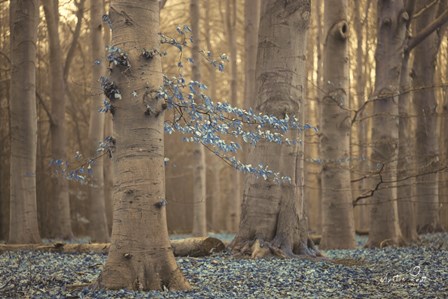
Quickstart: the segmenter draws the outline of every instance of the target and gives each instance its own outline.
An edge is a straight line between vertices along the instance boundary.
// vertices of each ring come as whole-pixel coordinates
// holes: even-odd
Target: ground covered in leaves
[[[5,252],[0,254],[0,298],[448,298],[448,232],[422,236],[422,240],[417,246],[399,248],[340,250],[325,251],[325,255],[334,261],[313,261],[306,259],[284,259],[274,258],[258,260],[244,259],[236,259],[227,252],[201,258],[179,257],[177,261],[183,272],[192,285],[194,290],[187,292],[137,292],[124,290],[116,291],[92,290],[87,287],[99,274],[106,259],[106,255],[96,254],[66,254],[31,251]],[[358,237],[360,247],[366,241],[366,237]]]

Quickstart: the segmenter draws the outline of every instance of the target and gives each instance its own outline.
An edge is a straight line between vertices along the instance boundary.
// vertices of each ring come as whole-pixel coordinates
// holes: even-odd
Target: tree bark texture
[[[37,135],[36,90],[36,54],[37,28],[39,20],[39,1],[28,0],[30,1],[10,1],[10,36],[11,58],[10,101],[11,154],[10,167],[10,208],[9,243],[39,243],[41,239],[38,228],[36,196],[36,169]]]
[[[202,237],[207,235],[206,206],[206,170],[204,146],[201,144],[195,144],[193,150],[193,167],[194,169],[193,173],[194,177],[193,194],[193,226],[192,235],[198,237]],[[192,65],[192,79],[195,81],[201,81],[201,77],[199,65],[200,57],[199,37],[200,37],[199,23],[200,17],[200,9],[198,0],[190,0],[190,15],[192,34],[194,39],[192,46],[192,57],[194,62]]]
[[[126,55],[131,67],[116,65],[111,72],[111,79],[117,87],[122,98],[112,102],[115,106],[114,123],[114,136],[116,140],[116,149],[113,155],[114,167],[114,210],[111,246],[106,264],[95,285],[100,288],[115,289],[125,288],[136,290],[185,290],[191,288],[176,264],[168,236],[166,217],[164,152],[164,108],[166,104],[157,97],[157,91],[162,84],[161,58],[157,55],[148,59],[141,55],[143,49],[153,49],[160,50],[159,34],[160,30],[158,1],[120,0],[112,0],[109,15],[112,24],[112,46],[120,48]]]
[[[439,151],[437,129],[437,102],[434,88],[426,88],[413,94],[413,104],[416,115],[416,147],[415,156],[417,163],[417,169],[418,175],[416,179],[417,221],[417,231],[420,233],[433,232],[441,230],[439,214],[438,183]],[[437,32],[433,32],[415,48],[414,52],[415,56],[413,66],[413,84],[415,88],[432,86],[434,82],[438,49],[439,49],[441,36],[439,36]],[[420,16],[416,20],[415,26],[416,32],[419,32],[432,22],[436,17],[437,9],[437,4],[429,8]],[[421,0],[416,1],[416,11],[425,6],[428,2]]]
[[[244,101],[244,107],[255,107],[256,87],[256,62],[257,54],[258,36],[260,13],[260,0],[245,0],[244,5],[244,37],[245,63],[244,68],[245,72]]]
[[[66,160],[66,142],[65,105],[65,86],[63,74],[63,67],[62,52],[59,35],[59,22],[58,1],[50,0],[42,0],[47,26],[48,33],[50,69],[51,103],[51,114],[52,122],[50,126],[51,138],[51,149],[52,159],[57,159]],[[71,239],[73,236],[71,224],[70,207],[68,188],[68,182],[66,178],[62,176],[55,176],[51,178],[52,184],[52,193],[48,198],[49,202],[48,207],[46,226],[48,237],[52,238]]]
[[[369,238],[366,247],[378,247],[401,244],[402,240],[398,219],[396,188],[398,147],[398,98],[397,94],[399,90],[400,74],[402,67],[403,46],[406,35],[406,23],[409,17],[406,11],[402,0],[379,0],[377,10],[378,18],[377,31],[378,37],[375,55],[376,65],[376,78],[374,92],[372,131],[372,145],[371,162],[373,166],[372,172],[376,174],[371,187],[374,192],[371,199],[372,204],[371,211],[371,220]]]
[[[276,184],[271,179],[265,180],[248,176],[245,183],[242,208],[242,215],[238,234],[230,245],[234,252],[259,257],[271,254],[290,257],[300,254],[317,255],[318,251],[314,249],[314,244],[308,239],[307,220],[304,208],[303,187],[303,141],[294,146],[276,145],[260,142],[250,153],[249,160],[252,164],[261,162],[291,178],[291,183]],[[302,121],[305,96],[306,58],[306,44],[310,15],[310,0],[292,1],[269,0],[263,2],[259,32],[257,66],[257,95],[256,110],[281,118],[295,115]],[[292,140],[299,139],[303,133],[294,131],[288,137]]]
[[[350,162],[350,134],[351,128],[348,93],[348,41],[349,27],[347,19],[347,0],[326,0],[324,13],[325,39],[323,54],[324,64],[323,82],[324,95],[321,102],[322,116],[320,139],[320,148],[321,158],[323,162],[321,175],[322,181],[322,239],[320,243],[320,249],[332,249],[355,248],[355,235],[351,185]]]
[[[104,166],[103,159],[107,159],[107,156],[96,160],[92,166],[93,176],[89,187],[88,208],[89,234],[93,242],[108,242],[110,239],[107,223],[106,212],[104,176]],[[103,35],[102,30],[103,26],[102,18],[103,14],[103,5],[101,1],[90,1],[90,29],[91,45],[92,69],[93,82],[99,87],[99,78],[105,75],[106,65]],[[96,151],[99,144],[104,138],[104,131],[105,117],[104,113],[98,112],[98,107],[101,107],[104,95],[96,95],[91,98],[90,109],[90,114],[88,138],[89,144],[89,157],[94,157],[98,154]]]

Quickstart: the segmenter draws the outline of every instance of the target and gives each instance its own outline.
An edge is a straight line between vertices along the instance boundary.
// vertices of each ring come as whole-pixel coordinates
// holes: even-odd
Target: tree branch
[[[436,30],[440,28],[442,26],[447,22],[448,22],[448,10],[444,10],[441,15],[430,24],[419,32],[417,35],[412,38],[410,38],[406,47],[405,46],[405,51],[409,52],[419,44],[427,37]]]
[[[74,57],[74,55],[80,35],[81,28],[84,11],[84,6],[85,0],[81,0],[78,2],[76,2],[76,7],[77,5],[78,9],[76,13],[77,18],[77,22],[75,28],[72,41],[69,48],[64,66],[63,75],[65,83],[67,83],[67,80],[70,67]]]
[[[36,97],[39,101],[39,102],[42,106],[48,117],[50,122],[50,125],[55,125],[54,121],[48,108],[47,108],[45,103],[41,95],[36,90]]]

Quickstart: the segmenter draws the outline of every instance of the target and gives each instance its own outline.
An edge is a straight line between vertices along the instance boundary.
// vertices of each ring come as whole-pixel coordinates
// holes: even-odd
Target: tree
[[[416,149],[415,153],[416,165],[419,174],[416,179],[416,191],[418,216],[417,219],[417,229],[419,233],[440,231],[439,204],[438,186],[439,150],[437,128],[437,104],[435,90],[434,88],[426,88],[413,94],[413,104],[416,115]],[[414,89],[424,87],[434,86],[435,80],[435,73],[437,61],[437,57],[443,33],[434,31],[415,47],[415,56],[413,66],[413,83]],[[426,9],[427,1],[416,0],[416,10],[424,10],[422,14],[416,19],[415,28],[417,32],[420,32],[433,22],[437,15],[437,9],[438,5],[433,5]],[[446,7],[440,12],[446,14]]]
[[[325,40],[323,55],[323,78],[325,94],[321,102],[322,119],[321,123],[320,146],[321,158],[323,162],[321,175],[322,179],[322,239],[320,245],[321,249],[336,248],[355,248],[355,237],[351,185],[350,162],[350,133],[351,127],[348,94],[348,42],[347,1],[343,0],[333,1],[328,0],[324,2],[325,6],[324,14]]]
[[[285,183],[276,184],[272,179],[260,180],[251,176],[246,179],[243,197],[242,215],[238,234],[230,245],[233,251],[258,257],[272,253],[284,256],[292,256],[297,254],[318,255],[311,241],[308,241],[307,222],[304,208],[303,187],[303,143],[299,142],[294,145],[272,145],[261,141],[252,151],[249,156],[249,161],[261,161],[280,171],[291,178],[290,183]],[[261,18],[259,32],[257,62],[257,91],[256,110],[275,116],[280,119],[285,119],[294,115],[303,120],[303,105],[305,93],[305,60],[307,33],[309,25],[310,11],[310,0],[304,0],[287,2],[272,0],[262,2]],[[288,136],[291,140],[295,140],[299,137],[300,133],[296,131],[291,131]]]
[[[48,0],[42,0],[47,24],[49,48],[51,99],[51,118],[52,120],[50,128],[51,134],[51,149],[53,159],[62,160],[66,160],[66,149],[65,110],[65,84],[63,74],[63,70],[62,51],[59,36],[59,12],[58,1]],[[60,176],[54,176],[52,179],[52,194],[49,198],[50,204],[48,204],[47,221],[46,229],[48,230],[48,237],[54,238],[71,239],[73,236],[71,224],[69,196],[68,193],[68,183],[66,179]]]
[[[107,223],[106,212],[104,176],[104,166],[103,159],[97,159],[91,167],[94,174],[89,189],[89,202],[88,209],[89,231],[92,241],[97,242],[109,242],[109,232]],[[102,1],[90,1],[90,28],[92,61],[97,62],[92,64],[92,69],[93,81],[98,82],[100,77],[105,74],[104,53],[104,45],[102,25],[103,5]],[[88,137],[90,149],[89,150],[89,156],[94,158],[99,142],[103,141],[105,116],[104,113],[98,113],[98,108],[103,99],[103,95],[96,95],[92,98],[90,106],[89,137]]]
[[[230,88],[230,100],[233,106],[238,106],[238,90],[237,77],[238,73],[237,66],[237,54],[236,33],[237,11],[237,0],[227,0],[226,3],[226,22],[225,20],[227,34],[229,41],[231,71]],[[235,233],[240,218],[241,192],[241,177],[238,172],[231,176],[232,193],[229,199],[229,209],[230,215],[227,215],[226,221],[228,230]]]
[[[402,66],[403,47],[406,35],[406,23],[409,18],[402,0],[379,0],[377,9],[378,19],[378,35],[377,48],[375,53],[376,67],[376,78],[374,92],[372,130],[372,141],[373,145],[371,160],[376,169],[373,170],[377,177],[379,182],[372,196],[371,221],[367,247],[379,247],[385,245],[397,245],[402,243],[401,233],[398,222],[398,215],[396,197],[396,175],[398,151],[398,95],[400,79],[400,73]]]
[[[193,179],[194,183],[193,208],[193,236],[207,236],[206,209],[206,167],[204,147],[200,144],[195,144],[193,152],[193,165],[194,169],[193,173],[194,177]],[[192,46],[192,57],[194,62],[192,65],[192,77],[194,81],[200,81],[201,77],[199,65],[198,63],[200,58],[199,47],[199,38],[200,34],[199,27],[200,12],[198,0],[190,0],[190,12],[191,26],[193,37],[195,40]]]
[[[35,0],[28,1],[10,1],[11,73],[10,98],[11,155],[10,200],[10,210],[9,243],[37,243],[41,241],[38,228],[36,197],[36,176],[37,126],[36,103],[36,83],[35,85],[37,28],[39,20],[39,3]]]
[[[412,152],[415,147],[415,141],[411,138],[413,130],[414,121],[409,117],[413,114],[411,104],[412,97],[411,93],[406,91],[411,90],[411,76],[409,68],[410,51],[404,50],[400,81],[399,112],[399,142],[397,168],[397,179],[398,181],[397,188],[398,210],[400,227],[404,241],[410,243],[418,240],[415,209],[415,205],[412,199],[415,195],[415,178],[412,177],[414,172],[415,164],[412,160],[415,160],[415,156]],[[407,23],[406,21],[407,32],[410,32],[410,26],[414,12],[415,1],[407,1],[406,6],[406,10],[409,16]],[[410,179],[399,182],[404,178]]]
[[[159,3],[155,0],[148,1],[130,0],[112,0],[109,14],[112,30],[112,45],[109,50],[109,56],[114,67],[111,72],[111,79],[103,79],[103,87],[114,106],[114,133],[116,150],[113,154],[114,170],[114,210],[111,246],[105,266],[97,281],[96,286],[110,289],[159,290],[166,288],[172,290],[189,289],[189,285],[176,264],[168,236],[166,217],[164,152],[164,110],[167,106],[158,96],[157,91],[162,84],[160,56],[153,54],[160,49],[159,24]]]

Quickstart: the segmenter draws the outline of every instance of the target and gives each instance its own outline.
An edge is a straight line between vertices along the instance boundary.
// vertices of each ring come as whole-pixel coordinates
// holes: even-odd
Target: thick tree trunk
[[[206,210],[206,169],[204,148],[202,144],[195,144],[193,151],[193,176],[194,174],[193,183],[194,181],[193,190],[193,224],[192,235],[198,237],[202,237],[207,235]],[[199,65],[200,57],[199,37],[200,37],[199,23],[200,15],[199,0],[190,0],[190,17],[192,33],[194,40],[192,47],[192,57],[194,62],[192,65],[192,79],[195,81],[201,81],[201,77]]]
[[[350,132],[351,128],[348,93],[348,41],[347,0],[326,0],[324,13],[325,41],[323,55],[324,60],[323,73],[324,90],[325,94],[321,102],[322,116],[320,139],[321,158],[323,162],[321,175],[322,179],[322,239],[320,243],[320,248],[325,249],[355,248],[355,236],[351,186],[350,161]]]
[[[111,79],[119,89],[122,99],[112,101],[115,107],[114,122],[114,136],[116,140],[116,149],[113,155],[114,163],[114,216],[110,251],[104,268],[95,285],[100,288],[115,289],[126,288],[136,290],[161,290],[165,288],[172,290],[183,290],[191,288],[176,264],[168,236],[166,217],[164,153],[164,131],[163,126],[164,118],[163,103],[157,96],[157,91],[162,84],[162,69],[159,55],[146,60],[141,54],[142,49],[159,49],[159,3],[155,0],[148,1],[130,0],[112,0],[109,14],[112,24],[112,46],[120,48],[127,56],[131,67],[117,65],[112,71]],[[146,31],[142,35],[142,27]]]
[[[270,179],[264,180],[249,176],[246,181],[242,207],[242,214],[239,231],[230,246],[235,253],[249,254],[253,257],[261,257],[271,253],[283,256],[293,256],[299,254],[314,255],[319,254],[310,240],[308,242],[307,221],[304,208],[303,187],[303,141],[294,146],[276,145],[260,142],[249,155],[249,160],[252,164],[261,162],[291,178],[291,183],[276,184]],[[290,2],[272,0],[263,2],[260,25],[257,64],[257,95],[256,110],[281,118],[294,115],[303,121],[303,106],[305,98],[306,44],[310,13],[310,1],[306,0]],[[294,131],[288,137],[292,140],[301,138],[301,133]]]
[[[437,104],[434,88],[425,88],[424,90],[414,93],[413,103],[416,116],[416,148],[415,157],[417,161],[417,169],[418,175],[416,181],[417,219],[417,229],[419,233],[429,232],[433,232],[441,230],[439,214],[438,184],[439,150],[436,131],[437,127]],[[414,81],[413,82],[414,88],[432,86],[434,83],[437,55],[441,38],[436,31],[423,40],[414,50],[415,55],[413,68]],[[416,31],[419,32],[435,19],[437,10],[437,4],[429,8],[420,16],[416,20]],[[423,0],[418,0],[416,4],[416,11],[424,7],[428,2]]]
[[[37,30],[39,19],[39,6],[38,1],[28,0],[30,1],[10,1],[10,42],[11,52],[10,109],[11,145],[10,176],[10,212],[9,243],[40,243],[40,238],[37,219],[36,190],[36,162],[37,140],[36,88],[36,52]]]
[[[93,242],[109,242],[109,233],[107,224],[104,182],[104,168],[103,157],[96,160],[92,167],[93,174],[91,183],[89,187],[88,208],[89,234]],[[93,82],[96,82],[95,86],[99,86],[99,78],[105,74],[106,67],[103,35],[102,28],[103,4],[99,1],[90,1],[90,25],[92,61],[96,61],[101,63],[92,63],[92,70]],[[95,157],[98,153],[96,152],[99,142],[103,141],[104,137],[104,125],[105,117],[104,113],[99,113],[98,109],[102,104],[104,95],[92,96],[90,107],[90,116],[88,137],[89,145],[89,157]]]
[[[50,127],[51,135],[51,147],[52,159],[57,159],[66,160],[66,142],[65,117],[65,85],[63,75],[63,71],[62,50],[60,45],[59,32],[59,24],[58,1],[50,0],[42,0],[47,24],[49,47],[51,94],[51,112],[52,122]],[[69,195],[68,192],[68,182],[65,177],[55,176],[52,179],[52,194],[48,198],[51,203],[47,205],[48,208],[46,226],[48,237],[52,238],[71,239],[73,236],[71,224]]]
[[[376,77],[374,93],[372,129],[372,148],[371,161],[375,168],[371,170],[377,174],[371,187],[374,191],[372,196],[371,221],[369,237],[366,247],[376,247],[390,245],[397,245],[402,243],[401,231],[399,227],[396,194],[396,178],[398,146],[398,98],[397,94],[399,90],[400,74],[402,67],[403,46],[406,35],[406,23],[409,17],[405,10],[402,0],[379,0],[377,12],[378,16],[378,38],[375,56],[376,64]]]

